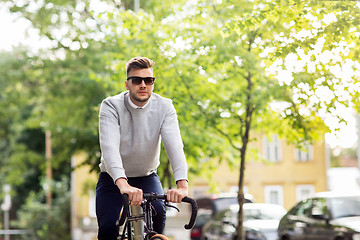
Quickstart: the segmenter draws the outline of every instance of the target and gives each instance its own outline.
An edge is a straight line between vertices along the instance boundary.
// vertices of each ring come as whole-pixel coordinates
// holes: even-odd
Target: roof
[[[244,209],[255,209],[272,208],[284,209],[285,212],[285,210],[281,205],[268,203],[245,203],[243,206]],[[229,208],[235,211],[238,211],[239,207],[239,205],[237,204],[233,204],[232,206],[231,204]]]
[[[227,198],[236,198],[238,197],[238,193],[232,192],[226,192],[228,193],[224,193],[210,194],[201,196],[195,199],[210,199]],[[244,195],[245,199],[249,200],[253,202],[254,201],[254,197],[250,194],[249,193],[245,193]]]

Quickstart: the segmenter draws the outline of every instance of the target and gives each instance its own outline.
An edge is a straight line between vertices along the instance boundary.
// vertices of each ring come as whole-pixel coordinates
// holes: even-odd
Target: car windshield
[[[199,214],[196,219],[196,224],[194,225],[198,226],[202,226],[206,223],[211,219],[211,214]]]
[[[223,210],[227,208],[231,205],[236,204],[238,203],[238,199],[235,197],[231,197],[227,198],[219,198],[214,201],[214,202],[216,206],[217,211],[219,211]]]
[[[334,219],[338,218],[356,216],[360,216],[360,196],[355,196],[353,197],[345,197],[333,198],[329,200],[329,204],[331,213]]]
[[[254,208],[250,209],[244,209],[244,214],[245,220],[254,220],[258,219],[265,220],[269,220],[274,219],[279,220],[283,216],[285,212],[283,211],[281,211],[277,208],[261,208],[255,209],[257,208]]]

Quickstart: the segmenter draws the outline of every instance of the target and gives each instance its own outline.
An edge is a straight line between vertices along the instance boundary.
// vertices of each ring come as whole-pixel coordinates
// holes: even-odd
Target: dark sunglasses
[[[153,85],[155,80],[155,78],[153,77],[145,77],[145,78],[134,76],[130,76],[132,77],[128,77],[127,80],[132,80],[132,83],[136,85],[140,85],[142,82],[143,81],[144,81],[146,85]]]

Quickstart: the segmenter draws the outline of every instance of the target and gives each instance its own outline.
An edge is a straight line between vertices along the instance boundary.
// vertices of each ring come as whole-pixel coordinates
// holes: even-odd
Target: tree
[[[32,84],[38,84],[33,90],[40,99],[34,99],[34,106],[27,123],[34,127],[42,126],[42,131],[49,129],[54,133],[55,144],[58,148],[59,163],[67,162],[66,158],[77,149],[96,152],[96,109],[102,97],[115,94],[124,89],[121,79],[125,79],[124,65],[131,56],[144,55],[155,60],[156,92],[173,99],[178,115],[190,169],[193,174],[205,174],[215,163],[211,160],[227,161],[230,165],[239,167],[239,210],[238,239],[242,238],[242,211],[245,162],[248,157],[248,143],[254,140],[251,134],[258,131],[267,134],[275,133],[298,145],[315,140],[325,131],[332,130],[324,122],[324,118],[330,116],[340,122],[342,118],[336,115],[336,108],[353,104],[359,106],[358,76],[357,47],[358,35],[356,14],[359,10],[355,3],[281,0],[273,1],[220,1],[200,0],[159,3],[155,1],[146,1],[147,8],[136,13],[125,7],[116,8],[113,1],[103,1],[102,8],[95,9],[91,1],[64,1],[57,3],[46,1],[39,3],[36,8],[30,8],[31,1],[11,1],[12,11],[20,11],[45,36],[54,43],[54,48],[39,57],[31,69],[31,74],[36,75]],[[69,110],[74,103],[81,111],[76,114]],[[352,70],[350,76],[340,74],[348,68]],[[77,91],[83,91],[88,101],[77,95]],[[59,109],[64,112],[63,116],[56,115]],[[75,135],[77,145],[72,144]]]
[[[11,218],[14,218],[17,208],[23,203],[27,196],[27,191],[30,189],[36,191],[41,187],[35,183],[41,170],[32,166],[39,166],[44,158],[41,155],[43,148],[41,141],[44,136],[35,129],[31,131],[22,124],[28,117],[30,113],[31,105],[28,101],[31,95],[27,88],[28,84],[26,80],[30,74],[27,70],[29,67],[28,59],[22,50],[18,52],[11,53],[1,53],[0,76],[0,87],[2,90],[0,94],[0,161],[1,167],[0,172],[0,179],[2,183],[7,183],[12,185],[12,193],[16,193],[18,197],[12,197],[12,206],[10,214]]]
[[[184,75],[183,80],[189,95],[199,103],[199,111],[218,134],[228,141],[234,152],[240,158],[239,201],[240,207],[238,219],[238,239],[244,239],[242,225],[242,205],[244,201],[243,184],[248,143],[252,141],[251,132],[263,132],[267,134],[274,132],[286,137],[288,141],[300,145],[318,138],[327,128],[322,119],[326,113],[342,105],[351,105],[351,101],[358,101],[354,89],[357,79],[352,77],[345,82],[340,82],[334,68],[345,65],[347,54],[342,55],[338,58],[320,60],[321,53],[328,54],[338,51],[338,47],[344,39],[354,39],[354,35],[348,35],[352,26],[347,22],[352,20],[358,9],[355,3],[292,1],[278,1],[272,2],[254,1],[240,7],[239,1],[230,1],[215,4],[211,1],[201,1],[208,7],[200,8],[198,16],[210,15],[210,8],[215,10],[211,13],[222,15],[221,11],[225,9],[234,14],[232,20],[219,21],[220,17],[209,16],[207,23],[214,23],[213,27],[206,26],[203,30],[197,29],[200,41],[197,41],[199,48],[193,47],[191,51],[205,50],[205,54],[193,55],[192,60],[199,72],[198,81],[186,81],[189,77]],[[310,57],[299,69],[286,61],[295,56],[297,63],[303,57]],[[342,88],[346,92],[332,95],[331,100],[322,98],[321,90],[335,92]],[[215,25],[222,27],[224,39],[216,38]],[[289,70],[289,76],[284,79],[279,79],[279,71]],[[279,66],[279,70],[271,71],[273,66]],[[309,36],[303,36],[303,31],[309,31]],[[275,109],[277,103],[281,103],[281,109]],[[329,20],[330,16],[338,20]],[[340,120],[342,116],[334,116]]]
[[[8,157],[1,170],[6,182],[13,183],[16,187],[14,199],[19,200],[19,204],[13,208],[15,213],[24,202],[32,191],[40,193],[45,181],[38,181],[44,173],[44,133],[49,130],[52,134],[53,156],[52,160],[53,181],[45,183],[49,186],[56,184],[63,175],[68,176],[71,170],[70,165],[71,156],[77,151],[87,151],[89,158],[87,162],[96,168],[98,164],[99,154],[97,131],[97,117],[98,107],[104,96],[116,94],[121,88],[122,82],[117,79],[124,73],[114,71],[114,58],[115,53],[128,46],[119,46],[116,41],[112,42],[93,34],[99,30],[104,31],[101,14],[95,16],[86,9],[90,3],[63,2],[56,5],[49,1],[41,3],[23,2],[9,1],[13,11],[18,11],[31,21],[36,28],[53,43],[53,48],[36,53],[24,52],[18,53],[14,51],[10,56],[17,54],[21,57],[9,65],[6,61],[2,66],[4,74],[1,82],[7,92],[1,94],[4,105],[18,103],[23,100],[24,104],[14,106],[14,115],[19,118],[7,117],[5,110],[3,120],[11,119],[16,121],[11,122],[7,121],[1,124],[9,130],[17,126],[15,136],[8,131],[3,133],[6,141],[13,143],[6,146]],[[97,22],[95,29],[88,26],[84,28],[78,21]],[[133,12],[123,12],[130,24],[132,22]],[[58,35],[58,26],[68,29],[63,35]],[[35,132],[39,137],[36,142],[41,144],[33,149]],[[24,177],[24,172],[28,172],[31,177]],[[27,214],[22,210],[19,215]],[[25,116],[18,114],[26,112]],[[48,211],[50,217],[53,211]],[[73,12],[80,12],[79,16]],[[15,79],[12,73],[17,74]],[[111,35],[106,37],[111,40]],[[71,20],[65,20],[68,16]],[[115,15],[118,10],[114,9]],[[25,191],[16,191],[20,189]]]
[[[39,193],[31,192],[24,205],[19,210],[19,218],[15,221],[15,225],[20,228],[33,230],[33,235],[38,239],[50,239],[55,240],[60,238],[69,240],[71,239],[70,226],[69,222],[70,218],[70,213],[69,209],[70,199],[69,179],[65,177],[57,183],[54,189],[54,205],[50,212],[48,206],[43,202],[46,197],[46,193],[42,191]]]

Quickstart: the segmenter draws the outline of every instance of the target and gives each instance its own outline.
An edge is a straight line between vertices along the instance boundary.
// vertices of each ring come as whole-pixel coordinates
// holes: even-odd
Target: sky
[[[30,28],[30,22],[22,18],[18,15],[10,13],[4,5],[0,3],[0,31],[1,35],[0,40],[0,50],[11,51],[12,48],[20,43],[24,45],[31,46],[34,51],[50,44],[45,39],[41,39],[37,31]],[[350,148],[357,145],[357,132],[356,121],[354,111],[350,108],[345,108],[341,109],[337,109],[347,122],[347,124],[334,122],[331,118],[326,119],[327,123],[334,128],[340,126],[340,131],[337,135],[328,133],[325,136],[327,144],[332,148],[340,147],[341,148]]]
[[[31,23],[27,20],[23,18],[19,15],[11,13],[8,10],[4,5],[0,3],[0,50],[5,50],[10,51],[13,47],[18,45],[20,43],[24,45],[33,46],[35,51],[40,48],[50,44],[44,39],[40,39],[39,35],[37,30],[31,28]]]
[[[0,6],[0,31],[2,36],[0,38],[0,49],[3,50],[9,50],[12,48],[12,44],[16,44],[25,40],[24,30],[28,27],[30,26],[30,24],[24,20],[19,19],[21,20],[16,21],[16,17],[14,14],[10,15],[6,8],[1,5]]]

